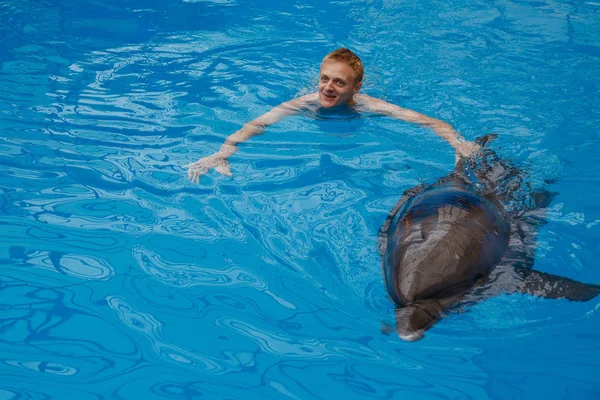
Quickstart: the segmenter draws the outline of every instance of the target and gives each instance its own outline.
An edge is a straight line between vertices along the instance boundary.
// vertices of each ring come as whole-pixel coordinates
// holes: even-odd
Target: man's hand
[[[455,163],[458,163],[461,157],[464,158],[472,155],[481,150],[481,146],[474,142],[460,141],[453,146],[455,150]]]
[[[222,174],[231,177],[232,175],[229,164],[226,158],[217,153],[200,159],[197,161],[183,166],[183,168],[188,168],[188,177],[192,183],[199,183],[201,176],[207,173],[211,168]]]
[[[455,150],[460,157],[467,157],[473,154],[481,149],[480,145],[474,142],[462,141],[460,141],[454,146]]]

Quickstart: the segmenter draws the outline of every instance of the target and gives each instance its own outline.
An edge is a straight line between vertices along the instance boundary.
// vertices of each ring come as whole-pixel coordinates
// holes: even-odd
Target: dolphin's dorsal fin
[[[476,143],[483,147],[487,146],[490,143],[496,139],[497,139],[498,135],[496,134],[487,134],[476,139]]]

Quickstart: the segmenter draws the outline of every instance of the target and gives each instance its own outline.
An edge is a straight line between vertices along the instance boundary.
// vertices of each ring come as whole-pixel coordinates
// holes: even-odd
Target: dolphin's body
[[[582,283],[570,279],[532,270],[537,226],[544,222],[536,208],[541,210],[548,205],[553,195],[547,192],[529,196],[529,202],[518,198],[522,194],[523,178],[518,170],[501,161],[491,150],[484,148],[481,155],[460,162],[454,172],[428,187],[423,185],[407,190],[391,211],[380,231],[379,248],[382,258],[382,271],[387,290],[396,307],[396,329],[399,337],[408,341],[419,340],[426,330],[438,321],[448,309],[459,304],[476,301],[500,293],[525,293],[547,298],[564,298],[577,301],[587,301],[600,293],[600,286]],[[508,211],[516,202],[520,209]]]

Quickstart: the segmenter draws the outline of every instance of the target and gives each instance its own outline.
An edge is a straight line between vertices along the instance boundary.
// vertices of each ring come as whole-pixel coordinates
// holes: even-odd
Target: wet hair
[[[356,74],[356,81],[357,83],[362,81],[364,73],[364,68],[361,59],[357,55],[347,48],[340,48],[327,54],[324,58],[322,62],[329,61],[338,61],[343,62],[347,64],[353,69]]]

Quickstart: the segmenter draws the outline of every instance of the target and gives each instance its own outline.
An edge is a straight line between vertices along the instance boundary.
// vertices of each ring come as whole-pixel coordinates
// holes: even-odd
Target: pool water
[[[454,164],[452,149],[433,133],[412,125],[382,117],[338,118],[290,117],[242,145],[230,160],[232,179],[211,171],[198,185],[190,183],[182,166],[217,151],[226,136],[281,102],[314,91],[320,61],[327,52],[344,45],[360,54],[367,70],[362,92],[449,122],[470,141],[486,133],[499,134],[492,148],[530,174],[530,184],[557,192],[539,236],[535,269],[600,285],[600,176],[598,158],[600,111],[600,3],[589,1],[495,1],[399,2],[383,1],[293,2],[220,0],[174,1],[43,1],[5,0],[0,6],[0,399],[154,399],[188,399],[546,398],[597,399],[600,395],[600,299],[582,303],[514,295],[498,296],[439,322],[420,342],[408,343],[381,332],[382,324],[393,321],[393,308],[385,293],[376,246],[377,230],[404,190],[447,174]]]

